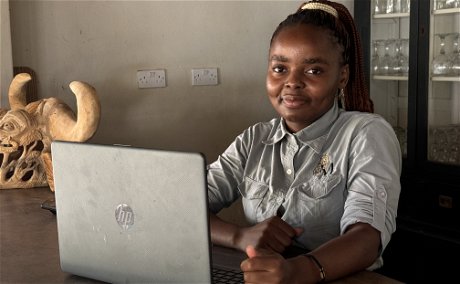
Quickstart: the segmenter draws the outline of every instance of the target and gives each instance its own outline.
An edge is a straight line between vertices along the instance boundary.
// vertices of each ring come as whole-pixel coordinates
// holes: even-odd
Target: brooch
[[[327,154],[323,154],[318,164],[315,168],[313,172],[314,175],[318,177],[323,176],[325,176],[328,172],[332,172],[333,168],[332,161],[331,163],[330,158],[328,154],[326,153]]]

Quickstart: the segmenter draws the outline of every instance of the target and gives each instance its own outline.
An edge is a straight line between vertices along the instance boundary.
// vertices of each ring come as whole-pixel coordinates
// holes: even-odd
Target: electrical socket
[[[218,69],[216,68],[204,68],[202,69],[192,69],[192,85],[197,86],[213,85],[217,85],[218,83]]]
[[[138,70],[137,72],[137,76],[138,88],[142,89],[145,88],[157,88],[166,87],[166,77],[165,70],[163,69],[157,69],[153,70]]]

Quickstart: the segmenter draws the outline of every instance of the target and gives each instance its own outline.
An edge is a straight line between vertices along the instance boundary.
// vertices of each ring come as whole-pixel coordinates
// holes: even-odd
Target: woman
[[[360,43],[352,17],[343,5],[327,1],[313,1],[302,4],[297,12],[287,17],[274,32],[270,45],[267,78],[267,91],[270,102],[281,117],[267,122],[257,124],[244,131],[215,162],[210,165],[208,174],[211,234],[213,243],[246,251],[249,258],[241,264],[246,283],[313,283],[336,279],[363,269],[374,269],[382,265],[381,256],[396,226],[396,215],[400,189],[401,154],[398,141],[391,126],[380,116],[373,114],[373,106],[366,89],[362,69]],[[218,218],[215,214],[237,200],[242,195],[244,212],[251,226],[241,227]],[[286,259],[280,255],[292,244],[309,250],[308,254]]]

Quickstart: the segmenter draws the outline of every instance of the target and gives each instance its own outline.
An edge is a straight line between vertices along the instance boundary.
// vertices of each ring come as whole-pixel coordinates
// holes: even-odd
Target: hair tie
[[[305,4],[299,9],[304,10],[321,10],[326,12],[332,15],[336,18],[338,18],[338,13],[336,9],[326,4],[317,2],[309,2]]]

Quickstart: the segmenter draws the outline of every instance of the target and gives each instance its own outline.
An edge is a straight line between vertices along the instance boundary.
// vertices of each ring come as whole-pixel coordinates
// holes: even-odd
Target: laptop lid
[[[74,274],[113,283],[141,282],[160,283],[211,283],[209,226],[208,219],[205,160],[203,155],[196,153],[177,152],[108,145],[99,145],[84,143],[54,141],[51,146],[55,186],[55,192],[60,259],[62,270]]]

